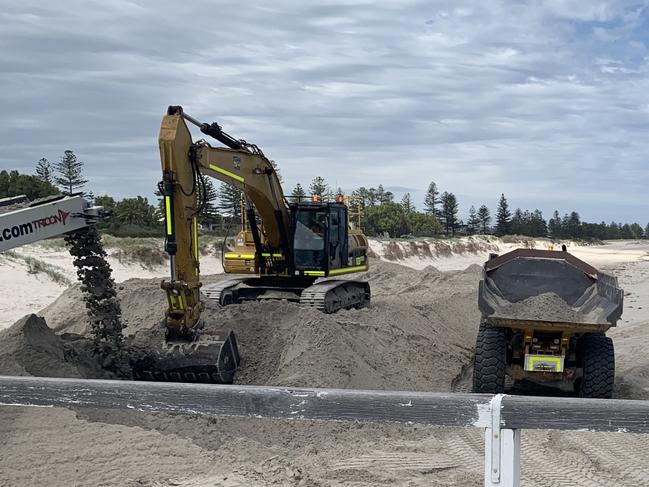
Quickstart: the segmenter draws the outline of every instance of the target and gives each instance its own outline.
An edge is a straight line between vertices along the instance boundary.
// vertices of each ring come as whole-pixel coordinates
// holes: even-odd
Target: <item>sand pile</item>
[[[561,297],[554,293],[545,293],[535,296],[533,296],[521,301],[507,305],[498,310],[498,317],[524,320],[562,322],[569,323],[582,321],[583,317],[580,313],[565,302]]]
[[[391,309],[349,310],[333,315],[324,315],[314,310],[303,309],[294,303],[250,303],[215,312],[210,324],[216,327],[228,327],[234,330],[240,344],[243,365],[235,381],[244,384],[269,384],[299,386],[385,389],[447,390],[467,356],[454,337],[440,332],[440,326],[421,316],[416,309],[407,306]]]
[[[47,324],[43,318],[31,314],[19,320],[13,325],[7,329],[0,331],[0,373],[7,375],[27,375],[53,377],[114,378],[113,374],[103,369],[98,359],[93,353],[92,340],[78,335],[70,334],[57,335]]]
[[[7,329],[2,331],[0,337],[0,370],[2,374],[13,375],[52,376],[71,377],[81,377],[74,366],[66,361],[64,341],[53,332],[47,325],[44,319],[32,314],[23,318]]]
[[[143,327],[153,326],[164,317],[166,302],[165,294],[160,288],[160,279],[131,279],[117,285],[117,296],[122,308],[123,321],[126,326],[124,333],[128,335]],[[89,335],[90,331],[87,318],[86,310],[83,304],[80,286],[75,284],[62,293],[59,298],[39,313],[53,330],[60,332],[65,332]]]
[[[203,316],[208,327],[232,329],[237,336],[243,363],[235,381],[244,384],[268,384],[301,386],[387,389],[448,390],[464,364],[468,363],[479,317],[475,301],[478,266],[462,272],[442,273],[431,267],[418,271],[389,263],[375,262],[369,277],[373,292],[373,303],[370,309],[344,311],[334,315],[328,315],[287,302],[248,303],[223,308],[209,302]],[[127,334],[131,335],[131,345],[137,347],[157,346],[162,341],[163,331],[160,325],[167,303],[157,279],[130,279],[117,287]],[[88,344],[77,333],[88,334],[87,321],[78,286],[73,286],[42,312],[49,326],[67,338],[61,341],[40,319],[40,324],[68,355],[57,355],[67,361],[65,367],[75,369],[64,374],[87,377],[94,372],[84,364],[79,371],[79,362],[70,357],[75,347],[87,349]],[[21,329],[25,340],[31,340],[31,329],[17,323],[11,330]],[[28,362],[31,351],[17,345],[12,348]],[[220,276],[206,281],[224,278]]]
[[[138,330],[150,328],[158,325],[164,317],[167,305],[166,296],[160,287],[161,279],[157,278],[146,279],[132,278],[117,284],[117,297],[121,305],[123,322],[126,326],[124,333],[131,336]],[[37,314],[43,317],[51,328],[58,332],[67,332],[88,335],[90,330],[79,284],[74,284],[67,289],[53,302]],[[224,275],[202,277],[203,284],[208,284],[228,277]]]

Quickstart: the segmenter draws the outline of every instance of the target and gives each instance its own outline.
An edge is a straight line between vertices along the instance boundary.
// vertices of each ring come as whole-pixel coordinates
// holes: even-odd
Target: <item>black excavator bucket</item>
[[[232,384],[240,359],[235,336],[232,331],[220,330],[213,330],[209,332],[202,331],[193,341],[180,340],[166,340],[161,348],[150,353],[136,361],[133,365],[133,373],[136,380],[152,381]]]

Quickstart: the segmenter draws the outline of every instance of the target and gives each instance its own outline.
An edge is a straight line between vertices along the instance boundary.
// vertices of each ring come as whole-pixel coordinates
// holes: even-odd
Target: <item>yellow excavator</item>
[[[150,380],[231,383],[240,361],[235,336],[230,330],[210,330],[201,318],[204,307],[202,299],[212,300],[224,306],[251,300],[289,300],[330,314],[345,309],[366,307],[370,302],[370,286],[364,281],[347,279],[317,279],[368,271],[368,241],[361,231],[350,224],[347,205],[341,200],[326,202],[314,197],[309,201],[289,201],[285,196],[274,165],[257,146],[234,138],[223,131],[217,123],[202,123],[185,113],[181,106],[170,106],[162,121],[159,140],[163,177],[159,189],[164,198],[165,214],[165,250],[170,258],[171,278],[162,282],[169,304],[165,320],[166,338],[163,352],[136,365],[135,378]],[[212,177],[241,190],[245,204],[244,221],[246,225],[236,237],[234,248],[223,254],[224,272],[241,275],[202,288],[199,270],[198,217],[205,204],[205,177]],[[212,147],[204,140],[193,141],[186,122],[198,127],[202,133],[219,141],[227,147]]]

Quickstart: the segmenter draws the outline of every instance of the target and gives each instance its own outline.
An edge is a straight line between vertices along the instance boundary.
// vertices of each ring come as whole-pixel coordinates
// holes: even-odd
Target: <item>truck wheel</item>
[[[473,392],[478,393],[493,393],[491,394],[503,393],[505,388],[505,376],[507,353],[507,345],[505,329],[497,327],[491,327],[481,322],[477,338],[474,359],[473,382]]]
[[[581,339],[580,347],[581,349],[583,372],[578,391],[580,396],[586,398],[611,398],[613,394],[615,369],[614,347],[611,339],[603,334],[587,333]]]

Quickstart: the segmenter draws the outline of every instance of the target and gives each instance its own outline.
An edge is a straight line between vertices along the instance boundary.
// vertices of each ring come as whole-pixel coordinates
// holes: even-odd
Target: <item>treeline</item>
[[[358,187],[346,200],[349,205],[352,221],[361,221],[363,231],[369,236],[414,237],[489,234],[500,236],[511,234],[535,237],[550,237],[562,239],[636,239],[649,237],[649,223],[644,229],[639,223],[592,223],[583,221],[575,210],[562,216],[556,210],[548,221],[540,210],[510,209],[506,196],[502,193],[495,209],[495,218],[487,205],[469,208],[466,222],[459,218],[459,202],[454,193],[439,190],[434,181],[427,186],[423,209],[419,212],[408,192],[397,202],[393,193],[385,189],[381,184],[376,187]],[[66,150],[58,162],[53,164],[43,157],[36,163],[34,175],[21,174],[16,171],[0,170],[0,198],[25,194],[31,200],[58,194],[82,193],[86,198],[108,210],[112,216],[107,223],[102,224],[103,230],[119,235],[130,236],[158,235],[165,215],[161,195],[156,193],[159,198],[157,204],[151,204],[146,197],[139,196],[118,200],[108,195],[95,196],[91,191],[84,191],[88,181],[83,174],[83,164],[71,150]],[[211,179],[206,179],[204,210],[199,218],[204,228],[223,230],[224,226],[239,222],[241,214],[241,193],[229,185],[221,184],[217,190]],[[310,199],[315,196],[324,201],[331,201],[344,196],[341,187],[333,190],[323,177],[315,177],[306,189],[298,182],[288,199],[299,201]]]
[[[503,194],[501,196],[497,211],[496,224],[494,228],[494,233],[500,236],[508,234],[523,235],[533,237],[551,237],[561,239],[605,240],[620,239],[636,239],[649,237],[649,223],[644,229],[639,223],[593,223],[582,221],[578,212],[573,211],[562,216],[555,210],[552,217],[547,222],[543,217],[542,212],[538,209],[533,211],[517,209],[510,213],[508,202]]]
[[[363,231],[370,236],[386,236],[395,237],[406,236],[465,235],[488,234],[500,236],[509,235],[594,240],[649,238],[649,223],[644,229],[639,223],[590,223],[581,220],[579,213],[573,211],[562,216],[555,210],[551,219],[546,221],[541,210],[516,209],[512,211],[505,195],[501,194],[495,209],[495,218],[489,207],[483,204],[476,209],[473,205],[469,208],[466,222],[459,217],[459,203],[453,192],[440,192],[435,182],[430,182],[426,192],[423,211],[418,211],[412,202],[410,193],[406,193],[398,204],[394,200],[393,193],[384,189],[383,185],[373,188],[361,187],[351,192],[350,211],[362,213]],[[307,191],[298,183],[292,193],[291,198],[302,199],[315,195],[325,200],[330,200],[343,193],[339,187],[335,193],[322,177],[315,177]]]
[[[20,174],[17,170],[8,171],[4,170],[0,171],[0,197],[7,197],[25,195],[32,201],[37,199],[59,194],[72,194],[84,186],[88,181],[83,178],[82,172],[83,162],[79,161],[71,150],[66,150],[58,163],[52,164],[44,157],[36,163],[35,174],[31,175]]]
[[[441,233],[443,229],[438,218],[429,213],[417,211],[411,200],[410,194],[405,194],[400,202],[395,202],[393,193],[384,189],[383,184],[375,188],[361,187],[352,192],[351,197],[348,201],[350,209],[350,217],[351,221],[360,220],[365,234],[369,236],[429,236]],[[334,193],[323,177],[315,177],[309,186],[308,191],[309,197],[316,196],[324,201],[331,200],[337,197],[345,197],[340,187]],[[307,195],[302,186],[298,182],[291,195],[291,199],[298,201],[305,199]]]
[[[58,188],[41,180],[38,176],[20,174],[14,170],[8,171],[3,169],[0,173],[0,198],[22,195],[26,195],[31,201],[40,198],[57,194],[59,193]]]
[[[375,187],[359,187],[352,192],[348,201],[352,222],[358,217],[361,222],[364,233],[369,236],[400,237],[411,236],[415,237],[432,236],[444,234],[451,236],[461,231],[465,226],[458,216],[459,206],[456,196],[449,192],[439,192],[433,181],[429,186],[423,211],[417,210],[412,200],[411,194],[407,193],[397,202],[393,193],[384,189],[382,183]],[[338,196],[344,196],[341,187],[334,192],[323,177],[317,177],[312,180],[307,192],[299,182],[292,191],[291,199],[298,201],[316,196],[324,201],[331,200]],[[483,228],[486,234],[490,221],[489,210],[485,207],[476,212],[475,234]]]

